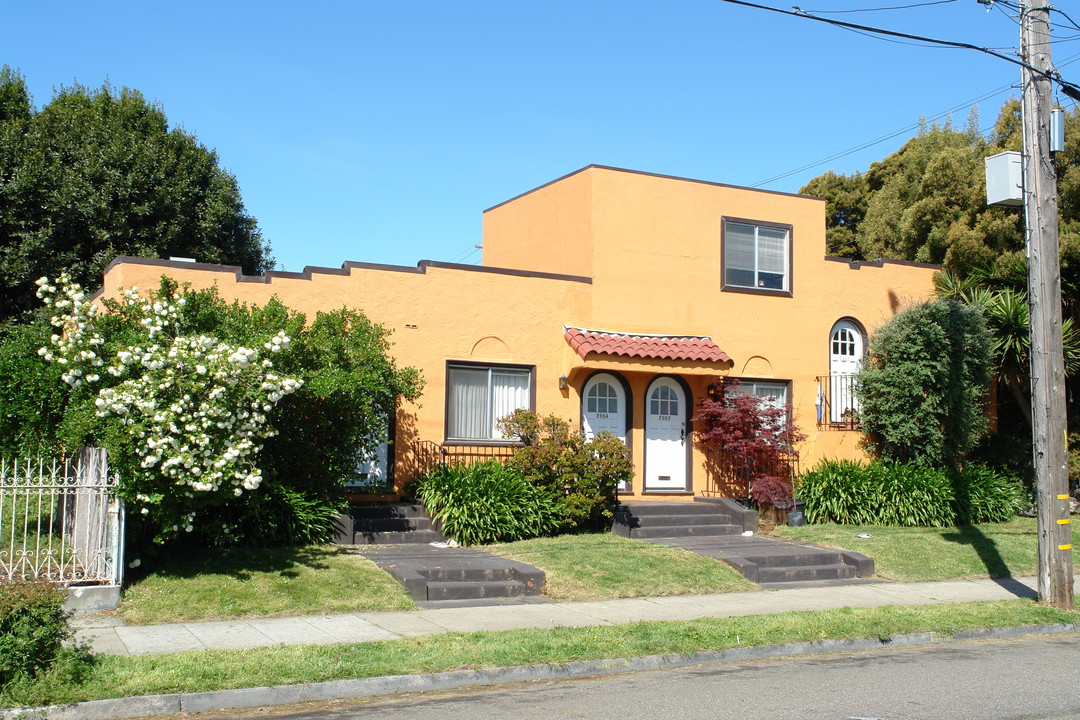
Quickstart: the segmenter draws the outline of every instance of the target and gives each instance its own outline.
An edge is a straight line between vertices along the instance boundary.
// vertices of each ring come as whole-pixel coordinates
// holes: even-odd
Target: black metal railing
[[[521,445],[510,444],[486,445],[458,445],[440,444],[430,441],[418,441],[411,445],[416,476],[425,474],[441,464],[452,465],[465,465],[493,458],[505,463]]]
[[[727,453],[721,450],[706,450],[705,455],[710,491],[725,497],[749,497],[749,488],[755,478],[766,476],[780,477],[794,483],[799,476],[799,455],[795,450],[778,455],[770,454],[761,456]]]
[[[817,377],[818,391],[816,403],[817,413],[817,424],[820,429],[851,430],[859,430],[859,404],[856,392],[856,378],[852,375],[826,375]]]

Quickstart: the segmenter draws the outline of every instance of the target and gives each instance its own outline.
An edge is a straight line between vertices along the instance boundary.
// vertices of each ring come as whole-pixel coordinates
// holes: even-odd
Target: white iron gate
[[[77,459],[53,460],[0,460],[0,583],[19,580],[119,585],[122,580],[123,560],[123,506],[115,496],[118,477],[108,473],[106,450],[84,447]]]

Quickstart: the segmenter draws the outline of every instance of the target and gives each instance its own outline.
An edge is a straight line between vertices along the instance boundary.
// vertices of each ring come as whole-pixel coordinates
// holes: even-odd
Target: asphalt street
[[[1050,637],[1042,636],[810,656],[788,659],[712,665],[686,669],[642,672],[596,678],[535,683],[292,707],[187,716],[209,719],[353,720],[402,717],[411,720],[473,720],[480,718],[527,720],[573,719],[578,720],[716,720],[761,718],[771,720],[1080,720],[1080,633]]]

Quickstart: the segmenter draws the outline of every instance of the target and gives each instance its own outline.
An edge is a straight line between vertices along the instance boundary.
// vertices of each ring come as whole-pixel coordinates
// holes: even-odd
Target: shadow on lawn
[[[150,574],[168,578],[192,578],[209,575],[226,575],[242,581],[251,578],[253,573],[275,573],[283,577],[294,578],[300,576],[300,569],[329,569],[325,558],[342,553],[338,548],[315,547],[265,548],[240,547],[227,549],[215,548],[178,548],[166,558],[160,558],[145,568],[145,572],[127,579],[133,584]]]
[[[942,538],[948,541],[972,546],[987,570],[990,577],[995,580],[997,584],[1020,598],[1030,598],[1037,597],[1037,593],[1022,583],[1013,579],[1011,571],[998,551],[996,543],[985,535],[977,526],[962,526],[957,528],[958,532],[948,532],[942,534]]]

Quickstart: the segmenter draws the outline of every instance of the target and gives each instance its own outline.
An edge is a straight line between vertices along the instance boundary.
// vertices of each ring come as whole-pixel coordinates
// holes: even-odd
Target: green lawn
[[[875,560],[876,575],[886,579],[905,582],[911,582],[1035,575],[1037,571],[1037,520],[1029,518],[1019,518],[1006,523],[944,528],[907,528],[826,524],[800,527],[777,526],[772,533],[776,535],[866,554]],[[870,538],[857,538],[862,533],[870,534]]]
[[[301,548],[265,549],[256,548],[214,549],[172,556],[146,576],[136,580],[125,590],[120,612],[125,621],[135,624],[149,624],[180,621],[282,616],[360,611],[414,609],[415,605],[401,586],[372,562],[343,548],[332,546]]]
[[[541,568],[546,574],[545,595],[558,600],[598,600],[633,597],[702,594],[760,590],[758,586],[719,561],[681,549],[601,533],[543,538],[486,546],[484,550]]]
[[[80,682],[57,674],[29,685],[13,684],[0,691],[0,706],[39,705],[159,693],[190,692],[477,668],[680,653],[834,638],[888,637],[896,633],[935,632],[950,634],[967,629],[1080,622],[1080,612],[1042,607],[1029,600],[927,606],[862,608],[690,621],[648,622],[581,628],[557,628],[435,635],[390,641],[326,646],[287,646],[240,650],[217,650],[131,657],[101,655]]]

